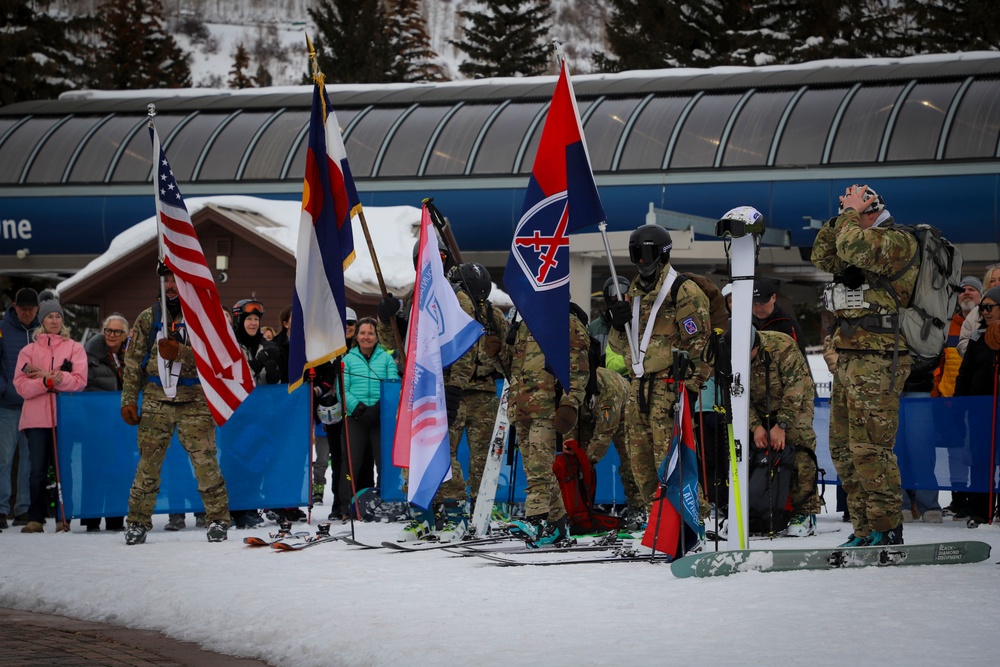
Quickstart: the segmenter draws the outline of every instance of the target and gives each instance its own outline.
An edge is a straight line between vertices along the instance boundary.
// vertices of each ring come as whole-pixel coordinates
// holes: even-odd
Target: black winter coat
[[[961,364],[955,386],[955,396],[985,395],[993,395],[996,375],[995,365],[1000,359],[1000,351],[994,351],[986,344],[982,328],[978,339],[970,340]]]
[[[88,362],[87,386],[85,391],[119,391],[122,387],[122,380],[121,371],[124,367],[124,352],[119,348],[119,364],[116,365],[109,355],[104,335],[95,335],[88,340],[84,346]]]

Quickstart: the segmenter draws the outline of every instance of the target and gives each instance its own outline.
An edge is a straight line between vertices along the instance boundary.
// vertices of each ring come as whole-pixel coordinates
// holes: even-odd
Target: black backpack
[[[795,448],[787,444],[781,451],[753,449],[749,462],[750,476],[748,491],[748,533],[770,535],[786,529],[791,516],[790,498],[791,480],[794,470],[793,459]]]

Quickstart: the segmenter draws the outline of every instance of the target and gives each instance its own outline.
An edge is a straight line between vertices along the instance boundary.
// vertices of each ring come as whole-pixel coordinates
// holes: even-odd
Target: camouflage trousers
[[[485,468],[496,418],[499,407],[499,399],[494,392],[470,391],[466,392],[461,404],[462,420],[468,442],[470,454],[469,489],[473,504],[477,498],[483,472]]]
[[[912,363],[908,355],[899,356],[895,378],[890,378],[892,361],[891,357],[849,350],[840,350],[830,401],[830,453],[848,500],[848,505],[855,535],[865,536],[874,531],[891,530],[902,522],[900,473],[893,449],[897,430],[900,395]]]
[[[787,442],[797,448],[792,459],[794,472],[791,480],[790,489],[791,504],[794,513],[809,514],[818,514],[822,509],[822,501],[819,495],[817,481],[818,468],[815,456],[816,439],[812,424],[813,411],[809,409],[807,413],[801,413],[796,421],[789,424],[786,433]]]
[[[565,516],[566,512],[557,480],[552,468],[554,461],[557,435],[551,418],[540,417],[529,420],[517,420],[516,425],[518,444],[523,458],[526,480],[525,516],[529,517],[536,516],[547,516],[550,521],[555,521]]]
[[[592,420],[587,420],[579,425],[579,440],[590,460],[599,461],[605,456],[612,442],[619,457],[620,465],[618,469],[621,480],[625,499],[629,507],[636,508],[643,507],[644,503],[633,473],[629,448],[624,405],[618,413],[601,409],[599,400]],[[585,419],[586,412],[581,415],[581,421]],[[618,501],[617,493],[614,500]]]
[[[151,520],[161,482],[161,470],[174,430],[178,431],[178,439],[189,455],[205,510],[206,522],[217,521],[228,525],[230,521],[227,489],[218,464],[215,440],[215,423],[204,400],[179,403],[144,398],[137,438],[140,458],[132,487],[130,492],[128,522],[146,525],[147,530],[152,528]]]
[[[674,418],[673,411],[676,395],[673,384],[666,382],[668,374],[664,373],[644,382],[634,380],[630,385],[630,391],[625,410],[628,451],[633,475],[644,507],[648,510],[658,485],[658,466],[667,454],[672,438]],[[648,414],[640,410],[639,391],[645,389],[648,400]]]

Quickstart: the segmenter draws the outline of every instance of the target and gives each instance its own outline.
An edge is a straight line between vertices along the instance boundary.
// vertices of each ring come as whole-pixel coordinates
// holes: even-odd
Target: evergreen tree
[[[92,52],[86,38],[94,23],[93,19],[54,17],[45,11],[50,3],[46,0],[0,0],[0,98],[0,105],[26,100],[53,98],[65,91],[79,87],[85,83]]]
[[[246,70],[249,66],[250,62],[249,56],[242,42],[238,44],[233,66],[230,72],[230,76],[228,84],[230,88],[242,89],[252,87],[254,87],[254,81],[246,74]]]
[[[994,0],[904,0],[903,5],[913,27],[908,40],[914,53],[946,53],[981,50],[1000,51],[1000,4]]]
[[[184,53],[166,30],[161,0],[107,0],[97,9],[101,18],[98,34],[102,42],[102,55],[94,74],[93,87],[119,90],[136,89],[190,87],[191,83],[189,55]]]
[[[394,56],[391,51],[389,26],[385,8],[381,0],[319,0],[315,9],[307,9],[319,32],[314,42],[318,63],[328,82],[335,83],[377,83],[394,81]],[[312,81],[311,69],[304,78],[304,84]]]
[[[465,76],[475,78],[536,75],[546,72],[550,63],[548,39],[553,14],[548,0],[483,0],[477,11],[465,10],[458,12],[459,17],[464,20],[464,40],[450,42],[470,57],[459,66],[459,71]]]
[[[418,0],[397,0],[388,18],[391,41],[390,52],[394,54],[393,72],[397,81],[412,82],[444,81],[448,79],[444,67],[434,62],[439,56],[431,48],[425,20],[421,14]]]

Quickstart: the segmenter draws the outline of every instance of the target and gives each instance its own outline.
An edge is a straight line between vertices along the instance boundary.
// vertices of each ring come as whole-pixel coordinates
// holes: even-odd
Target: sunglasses
[[[997,304],[980,303],[979,307],[982,312],[990,313],[999,305]]]
[[[124,330],[118,329],[104,328],[104,334],[111,336],[122,336],[126,333]]]

